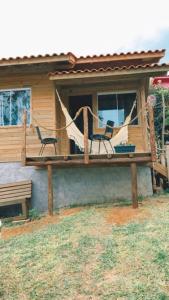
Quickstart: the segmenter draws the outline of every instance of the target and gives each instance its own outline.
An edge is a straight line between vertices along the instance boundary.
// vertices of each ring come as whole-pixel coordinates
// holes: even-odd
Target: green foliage
[[[161,146],[162,134],[163,114],[162,95],[163,94],[164,96],[166,108],[165,111],[165,129],[168,130],[169,128],[169,89],[159,88],[153,88],[150,92],[150,93],[155,95],[156,97],[156,105],[154,109],[155,130],[156,134],[156,139],[159,145],[160,146]],[[166,135],[165,137],[167,139],[168,139]]]
[[[29,218],[32,220],[40,219],[41,217],[38,211],[34,208],[32,209],[30,209],[29,212]]]

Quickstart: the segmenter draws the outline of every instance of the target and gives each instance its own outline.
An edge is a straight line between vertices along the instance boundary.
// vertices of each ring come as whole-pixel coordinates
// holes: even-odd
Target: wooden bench
[[[13,218],[11,219],[18,220],[23,219],[27,219],[28,217],[28,206],[27,199],[30,199],[31,197],[31,188],[32,184],[31,181],[22,181],[13,183],[5,184],[0,184],[0,207],[12,205],[17,204],[21,204],[22,208],[22,216],[11,217]]]

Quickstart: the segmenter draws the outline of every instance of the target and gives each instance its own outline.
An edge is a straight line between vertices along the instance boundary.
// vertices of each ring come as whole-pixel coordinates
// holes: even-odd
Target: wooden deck
[[[85,155],[81,154],[70,155],[66,156],[61,155],[51,156],[36,156],[26,157],[26,162],[24,163],[28,166],[36,166],[45,167],[49,165],[55,166],[58,167],[65,167],[72,166],[70,167],[83,166],[87,166],[85,167],[94,166],[100,166],[104,165],[109,166],[115,166],[119,165],[124,166],[128,166],[132,163],[141,164],[148,164],[152,161],[151,154],[152,153],[147,152],[145,153],[127,153],[111,154],[89,155],[89,159],[87,163],[86,163],[85,159]]]

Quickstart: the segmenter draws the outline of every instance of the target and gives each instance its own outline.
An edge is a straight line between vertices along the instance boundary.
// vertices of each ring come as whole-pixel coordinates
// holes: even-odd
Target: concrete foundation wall
[[[54,208],[70,206],[71,205],[81,205],[91,203],[99,203],[110,202],[117,199],[131,199],[131,182],[130,167],[92,167],[88,168],[84,167],[74,168],[68,167],[70,168],[53,169],[54,204]],[[31,202],[33,207],[42,212],[47,211],[47,173],[46,169],[37,169],[33,167],[24,167],[19,163],[0,163],[0,184],[13,182],[27,179],[31,179],[33,183],[32,199]],[[144,167],[138,167],[138,191],[140,196],[148,196],[152,195],[152,185],[150,168],[142,166]]]

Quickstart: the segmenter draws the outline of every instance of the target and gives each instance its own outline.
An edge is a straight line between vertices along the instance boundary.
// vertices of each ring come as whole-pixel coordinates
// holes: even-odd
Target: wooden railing
[[[26,111],[24,111],[23,116],[23,139],[22,150],[21,157],[23,166],[24,165],[26,165],[26,133],[27,119],[27,115]]]

